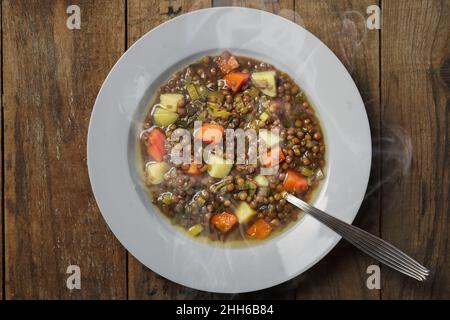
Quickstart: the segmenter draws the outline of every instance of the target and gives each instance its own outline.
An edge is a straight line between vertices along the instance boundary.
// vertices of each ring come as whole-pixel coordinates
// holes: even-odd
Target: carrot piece
[[[219,230],[224,233],[225,233],[232,229],[232,227],[238,222],[237,218],[234,214],[226,212],[225,212],[218,214],[214,215],[211,219],[212,224]]]
[[[246,233],[250,238],[262,240],[266,238],[272,231],[272,227],[263,219],[257,219],[246,231]]]
[[[205,123],[198,131],[195,136],[197,140],[201,140],[206,143],[217,143],[221,141],[223,136],[224,128],[220,125],[215,124]]]
[[[190,163],[189,168],[187,170],[183,171],[187,174],[195,176],[201,174],[201,171],[198,169],[197,164],[193,163]]]
[[[250,77],[251,76],[247,73],[237,72],[232,72],[225,75],[224,79],[226,82],[227,86],[231,88],[234,93],[238,92],[242,85],[243,85],[247,82]]]
[[[152,128],[147,134],[147,154],[154,160],[159,162],[163,160],[163,156],[165,155],[165,149],[164,147],[166,138],[165,134],[161,129],[157,128]]]
[[[283,184],[285,190],[289,192],[305,192],[308,188],[308,183],[306,178],[300,174],[293,170],[288,170]]]
[[[261,164],[266,167],[272,167],[277,165],[285,160],[285,156],[283,152],[280,147],[274,147],[268,151],[263,153],[261,157]],[[276,150],[278,150],[278,158],[279,156],[278,162],[275,156]]]

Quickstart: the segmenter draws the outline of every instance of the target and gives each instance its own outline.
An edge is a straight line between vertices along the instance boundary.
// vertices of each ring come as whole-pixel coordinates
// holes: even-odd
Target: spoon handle
[[[312,206],[300,199],[288,193],[282,194],[286,200],[321,222],[341,236],[359,249],[380,262],[394,269],[419,281],[424,281],[429,274],[429,270],[391,244],[359,228],[344,222]]]

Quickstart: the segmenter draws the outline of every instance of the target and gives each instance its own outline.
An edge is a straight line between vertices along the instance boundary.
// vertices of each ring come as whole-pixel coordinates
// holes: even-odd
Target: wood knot
[[[170,17],[177,15],[182,11],[182,8],[181,1],[170,0],[160,1],[159,10],[160,14],[166,15]]]
[[[447,57],[444,61],[440,68],[440,76],[441,78],[444,82],[449,90],[450,90],[450,57]]]

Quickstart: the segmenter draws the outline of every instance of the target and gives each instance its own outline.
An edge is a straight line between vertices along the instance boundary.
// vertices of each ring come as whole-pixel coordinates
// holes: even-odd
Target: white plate
[[[177,283],[200,290],[225,293],[249,292],[273,286],[295,277],[315,264],[333,248],[340,238],[326,227],[308,216],[285,232],[270,240],[254,246],[228,247],[213,246],[189,238],[168,224],[144,196],[136,174],[135,155],[136,128],[155,89],[174,71],[205,54],[228,49],[234,53],[260,58],[287,72],[300,84],[316,108],[327,142],[327,175],[314,204],[319,208],[347,222],[352,222],[361,204],[368,182],[371,159],[371,142],[369,125],[363,102],[353,81],[343,65],[323,43],[305,29],[277,15],[257,10],[241,8],[214,8],[192,12],[166,22],[145,35],[128,50],[115,65],[105,81],[98,95],[91,118],[88,140],[88,161],[89,175],[96,200],[108,225],[127,250],[151,270]]]

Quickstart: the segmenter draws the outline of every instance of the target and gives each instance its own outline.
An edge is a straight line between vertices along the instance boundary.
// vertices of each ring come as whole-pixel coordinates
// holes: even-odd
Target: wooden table
[[[0,295],[4,299],[111,299],[226,298],[375,299],[450,298],[448,247],[449,213],[449,166],[450,48],[449,41],[450,19],[450,1],[368,0],[325,1],[303,0],[220,1],[216,0],[181,1],[109,0],[81,1],[3,0],[1,13],[2,57],[2,177],[2,233]],[[427,265],[434,272],[427,283],[418,283],[381,266],[381,290],[369,290],[366,285],[368,266],[376,263],[343,241],[318,264],[296,279],[264,291],[234,296],[211,294],[186,288],[159,277],[137,261],[120,245],[103,220],[91,191],[86,164],[86,139],[91,111],[98,91],[109,70],[128,47],[146,32],[177,15],[200,8],[225,5],[249,6],[277,13],[302,25],[317,36],[334,51],[350,72],[364,99],[370,122],[374,149],[371,181],[366,198],[355,224],[390,241]],[[374,4],[381,6],[382,30],[366,29],[367,7]],[[73,3],[81,7],[81,29],[68,30],[66,8]],[[66,286],[68,265],[78,265],[81,269],[81,290],[69,290]]]

